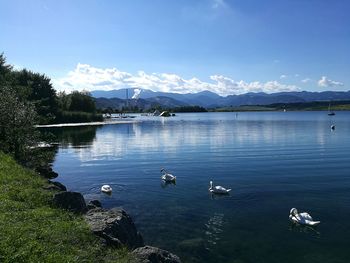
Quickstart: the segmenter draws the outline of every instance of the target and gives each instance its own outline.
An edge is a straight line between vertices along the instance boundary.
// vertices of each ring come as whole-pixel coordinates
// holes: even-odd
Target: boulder
[[[54,205],[61,208],[74,212],[79,213],[83,213],[87,211],[87,207],[85,201],[83,197],[80,193],[76,192],[73,192],[68,191],[64,192],[61,192],[54,195],[53,200]]]
[[[45,178],[49,179],[53,179],[57,177],[58,175],[57,173],[53,171],[51,167],[47,166],[40,166],[36,168],[36,170],[39,174]]]
[[[67,190],[66,186],[59,182],[55,181],[56,182],[50,181],[50,183],[54,185],[60,189],[62,191],[67,191]]]
[[[65,191],[67,191],[67,190],[66,186],[65,186],[59,182],[54,182],[49,180],[48,183],[48,185],[44,187],[44,189],[49,190]]]
[[[99,208],[89,210],[85,216],[86,220],[94,234],[103,238],[104,238],[109,245],[118,246],[126,246],[130,248],[135,248],[140,247],[144,245],[143,238],[137,230],[131,218],[124,210],[115,208],[110,210]]]
[[[97,208],[101,208],[102,206],[101,202],[98,200],[91,200],[87,205],[87,209],[89,210]]]
[[[158,248],[150,246],[145,246],[136,249],[132,251],[131,256],[130,263],[181,263],[181,261],[178,256],[175,255],[165,250]]]

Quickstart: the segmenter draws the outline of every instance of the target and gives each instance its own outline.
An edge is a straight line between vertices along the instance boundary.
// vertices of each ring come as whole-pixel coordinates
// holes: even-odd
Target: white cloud
[[[226,4],[224,0],[213,0],[212,8],[216,9],[222,7],[226,7]]]
[[[280,77],[280,79],[284,79],[287,78],[287,75],[282,74]]]
[[[318,81],[318,85],[321,87],[327,87],[325,88],[333,87],[337,87],[345,85],[342,82],[334,81],[330,79],[329,80],[326,76],[322,76],[320,80]]]
[[[134,94],[135,98],[139,96],[142,89],[149,89],[155,91],[181,93],[193,93],[208,90],[224,96],[236,94],[241,94],[249,92],[264,92],[269,93],[285,91],[295,91],[300,89],[296,86],[283,84],[275,80],[264,82],[255,81],[253,82],[237,81],[225,76],[219,75],[214,75],[210,76],[210,82],[206,82],[194,77],[189,79],[185,79],[178,75],[167,73],[153,73],[149,74],[143,71],[136,72],[138,74],[133,74],[121,71],[115,68],[107,68],[103,69],[94,67],[87,64],[81,64],[79,63],[76,68],[68,73],[66,77],[59,79],[53,81],[54,87],[58,90],[69,92],[73,90],[84,90],[88,91],[97,90],[108,90],[124,88],[131,88],[138,89],[140,92]]]
[[[309,78],[304,78],[306,79],[302,79],[301,82],[303,83],[307,83],[311,81],[311,79]]]

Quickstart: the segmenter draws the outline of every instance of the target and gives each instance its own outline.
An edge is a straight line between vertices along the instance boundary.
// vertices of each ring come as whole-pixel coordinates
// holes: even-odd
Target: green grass
[[[98,238],[92,234],[86,223],[81,216],[50,206],[50,202],[53,194],[54,193],[43,189],[47,181],[33,172],[20,166],[10,157],[0,152],[0,262],[112,262],[127,262],[129,257],[127,249],[113,249],[102,246]]]

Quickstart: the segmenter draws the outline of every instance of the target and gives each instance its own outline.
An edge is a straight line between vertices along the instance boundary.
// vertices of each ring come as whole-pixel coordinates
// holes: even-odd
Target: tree
[[[49,78],[42,74],[32,72],[26,69],[21,70],[13,72],[15,83],[14,83],[17,88],[17,92],[22,100],[28,100],[32,102],[35,106],[37,112],[40,118],[39,121],[41,123],[52,123],[54,120],[58,110],[58,104],[56,92],[53,87]]]
[[[72,111],[79,111],[91,113],[95,113],[96,112],[96,108],[95,103],[93,99],[88,92],[82,92],[74,91],[73,93],[69,95],[70,97],[70,101],[69,110]]]
[[[1,86],[0,93],[0,149],[6,153],[12,154],[16,159],[21,161],[26,159],[26,156],[32,146],[34,146],[37,140],[37,133],[34,127],[37,116],[34,106],[28,102],[26,103],[19,100],[14,89],[6,86]]]
[[[0,56],[0,85],[4,85],[8,80],[12,71],[12,66],[7,64],[6,63],[6,59],[3,53],[1,53]]]

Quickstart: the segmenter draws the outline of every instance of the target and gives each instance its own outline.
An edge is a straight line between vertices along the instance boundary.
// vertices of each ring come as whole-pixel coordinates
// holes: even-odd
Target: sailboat
[[[336,114],[332,111],[331,110],[331,103],[329,103],[328,111],[328,115],[331,116],[335,115]]]

